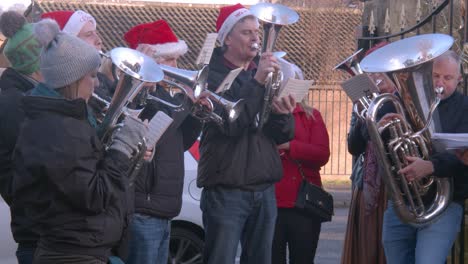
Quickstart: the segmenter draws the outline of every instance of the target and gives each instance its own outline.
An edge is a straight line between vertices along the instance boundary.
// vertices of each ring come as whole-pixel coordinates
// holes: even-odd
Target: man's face
[[[460,73],[459,66],[453,58],[445,57],[441,59],[436,59],[433,64],[433,82],[434,88],[441,87],[445,88],[440,98],[443,100],[447,98],[453,94],[456,89],[458,84],[462,78]]]
[[[225,40],[225,44],[228,48],[227,52],[231,53],[235,56],[237,56],[243,60],[253,59],[257,54],[258,50],[251,48],[254,43],[259,43],[259,29],[257,21],[255,18],[248,17],[236,24],[230,33],[226,36]]]
[[[101,39],[98,34],[95,25],[90,21],[88,21],[83,27],[77,36],[79,38],[83,40],[89,44],[93,46],[98,50],[102,50],[102,43]]]
[[[176,56],[163,56],[155,58],[155,59],[158,64],[161,64],[173,67],[177,67],[177,61],[180,56],[178,55],[174,55]]]

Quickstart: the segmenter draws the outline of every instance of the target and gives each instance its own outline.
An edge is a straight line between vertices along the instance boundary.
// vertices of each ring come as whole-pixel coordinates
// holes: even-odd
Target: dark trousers
[[[107,263],[95,257],[83,255],[75,255],[57,252],[43,249],[39,247],[36,250],[34,257],[34,264],[105,264]]]
[[[19,264],[32,264],[33,262],[34,254],[36,249],[36,245],[26,244],[19,243],[18,246],[16,253],[16,256]]]
[[[286,264],[287,248],[289,251],[289,264],[313,264],[321,228],[321,222],[315,217],[304,214],[300,211],[294,208],[278,208],[278,216],[276,222],[272,251],[272,264]]]

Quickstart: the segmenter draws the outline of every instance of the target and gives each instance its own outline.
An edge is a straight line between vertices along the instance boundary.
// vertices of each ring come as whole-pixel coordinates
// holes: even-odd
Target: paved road
[[[348,208],[336,208],[334,216],[332,222],[327,223],[323,223],[321,233],[317,251],[315,259],[315,264],[339,264],[341,259],[341,255],[346,227],[348,212]]]

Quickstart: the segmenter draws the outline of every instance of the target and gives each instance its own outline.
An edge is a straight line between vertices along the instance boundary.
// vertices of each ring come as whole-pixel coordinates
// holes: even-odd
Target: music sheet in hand
[[[146,141],[147,147],[149,149],[154,148],[156,144],[161,137],[173,121],[173,119],[163,112],[162,111],[158,111],[154,117],[151,120],[148,125],[148,133],[146,136],[147,143]]]
[[[283,88],[280,90],[278,98],[279,98],[290,95],[294,98],[296,102],[301,102],[303,99],[308,93],[314,82],[313,80],[301,80],[297,79],[289,78]]]

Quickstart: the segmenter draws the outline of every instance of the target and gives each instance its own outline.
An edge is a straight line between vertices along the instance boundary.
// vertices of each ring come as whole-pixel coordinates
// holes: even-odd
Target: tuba
[[[387,191],[394,204],[395,211],[401,220],[406,223],[417,227],[431,223],[446,209],[451,200],[453,184],[451,178],[438,178],[432,175],[413,181],[409,181],[402,175],[398,174],[399,170],[408,165],[405,156],[415,156],[427,160],[432,151],[431,138],[432,133],[440,131],[440,123],[436,109],[440,101],[439,94],[443,91],[442,87],[433,88],[432,79],[432,60],[451,48],[454,39],[448,35],[438,34],[425,34],[403,39],[392,43],[373,52],[361,61],[361,66],[364,72],[383,72],[391,74],[397,86],[400,98],[391,94],[383,94],[376,97],[369,106],[366,118],[366,122],[371,140],[375,146]],[[389,103],[394,105],[398,116],[380,127],[377,124],[377,112],[383,105]]]
[[[250,11],[263,23],[263,38],[261,52],[272,52],[279,34],[280,29],[285,25],[289,25],[298,21],[299,15],[293,10],[286,6],[280,4],[262,3],[258,3],[250,8]],[[283,78],[281,71],[275,71],[268,75],[265,86],[264,100],[261,112],[259,114],[259,122],[258,127],[262,128],[264,124],[268,119],[271,111],[271,105],[274,97],[278,94]]]

